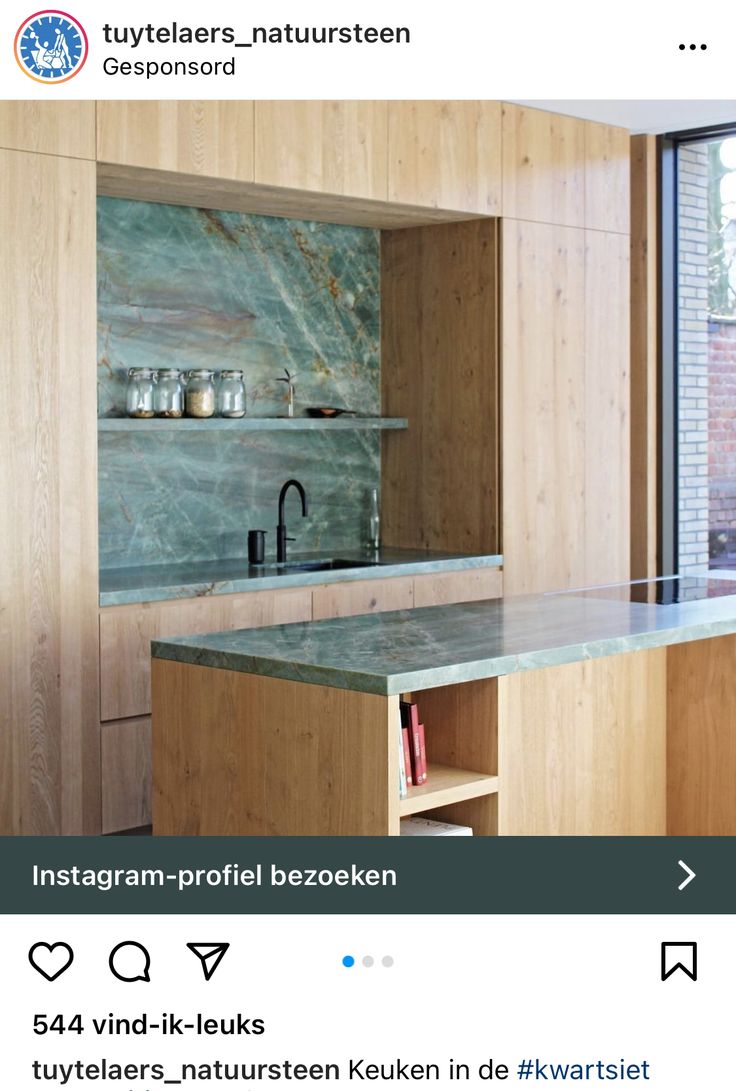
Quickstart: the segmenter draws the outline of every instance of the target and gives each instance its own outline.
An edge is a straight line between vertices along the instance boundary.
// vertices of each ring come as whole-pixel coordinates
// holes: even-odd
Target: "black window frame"
[[[679,359],[678,195],[678,152],[681,145],[708,142],[725,136],[736,136],[736,121],[727,124],[670,132],[658,137],[659,196],[658,219],[659,246],[658,251],[658,431],[657,488],[658,504],[657,567],[659,576],[677,575],[679,568],[679,445],[678,441],[679,421],[678,391]]]

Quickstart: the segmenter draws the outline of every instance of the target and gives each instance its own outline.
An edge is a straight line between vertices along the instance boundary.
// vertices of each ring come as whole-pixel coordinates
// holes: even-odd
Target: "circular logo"
[[[16,60],[23,71],[31,78],[44,83],[62,83],[79,73],[87,58],[88,46],[87,36],[79,21],[63,11],[47,10],[35,13],[18,28],[14,45]]]

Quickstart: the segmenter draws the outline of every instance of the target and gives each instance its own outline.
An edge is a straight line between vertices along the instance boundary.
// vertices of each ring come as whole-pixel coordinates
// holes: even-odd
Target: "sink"
[[[330,571],[380,566],[383,562],[367,560],[354,560],[338,558],[332,559],[298,562],[287,562],[273,566],[283,572],[295,571],[299,572],[322,571]]]
[[[260,571],[285,575],[294,572],[312,572],[346,570],[381,566],[384,562],[366,559],[326,558],[307,561],[287,561],[283,563],[269,562],[259,566]]]

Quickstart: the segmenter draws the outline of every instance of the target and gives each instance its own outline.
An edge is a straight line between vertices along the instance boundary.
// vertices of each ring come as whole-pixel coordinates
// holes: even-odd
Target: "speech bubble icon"
[[[138,981],[150,982],[150,955],[146,948],[136,941],[123,941],[114,947],[109,956],[109,966],[112,973],[118,980],[130,983]]]

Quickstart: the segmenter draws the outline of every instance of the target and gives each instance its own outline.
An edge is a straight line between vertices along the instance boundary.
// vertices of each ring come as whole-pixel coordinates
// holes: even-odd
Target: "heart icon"
[[[49,981],[53,981],[63,974],[71,966],[74,956],[72,948],[66,942],[57,942],[53,944],[40,942],[33,945],[28,954],[31,965],[45,978]]]

